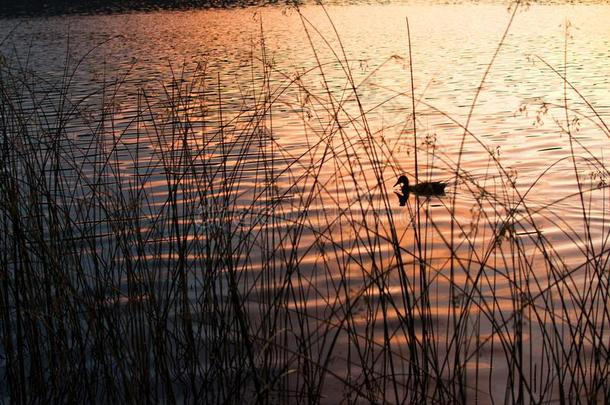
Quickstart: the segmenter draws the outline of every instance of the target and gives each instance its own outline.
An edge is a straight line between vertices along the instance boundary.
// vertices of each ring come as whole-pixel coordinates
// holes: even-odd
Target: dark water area
[[[303,5],[311,5],[321,3],[328,5],[351,5],[400,3],[411,4],[433,4],[440,5],[463,4],[463,0],[436,0],[432,1],[414,0],[391,1],[383,0],[335,0],[321,2],[317,0],[98,0],[82,1],[60,0],[0,0],[0,18],[31,17],[37,17],[78,14],[90,15],[101,14],[110,14],[134,12],[150,12],[164,10],[183,10],[246,7],[272,5],[284,5],[288,6]],[[539,1],[527,1],[527,5],[588,4],[605,4],[598,0],[586,0],[582,1],[568,0],[543,0]],[[498,0],[476,0],[469,3],[478,4],[505,4],[514,3]]]
[[[96,0],[88,1],[52,0],[25,0],[21,1],[3,0],[0,3],[0,17],[10,17],[46,16],[75,14],[109,14],[139,11],[180,10],[203,8],[219,8],[242,7],[271,4],[295,4],[291,1],[263,0],[250,0],[246,1],[234,0]]]

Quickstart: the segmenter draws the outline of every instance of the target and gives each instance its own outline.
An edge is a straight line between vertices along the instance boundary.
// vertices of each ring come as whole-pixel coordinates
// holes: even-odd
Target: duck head
[[[401,188],[405,189],[406,188],[408,189],[409,184],[409,180],[408,179],[405,175],[401,175],[398,179],[396,184],[393,186],[395,187],[399,185],[401,185]]]

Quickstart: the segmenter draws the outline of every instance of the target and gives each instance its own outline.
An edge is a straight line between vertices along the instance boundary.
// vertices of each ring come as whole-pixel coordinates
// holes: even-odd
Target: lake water
[[[248,252],[234,257],[244,261],[240,283],[247,309],[256,324],[278,283],[287,283],[282,264],[268,278],[270,256],[294,255],[278,263],[291,263],[299,270],[289,284],[286,306],[294,315],[273,339],[288,328],[296,332],[281,342],[302,357],[299,345],[309,341],[312,363],[326,361],[322,402],[372,399],[353,388],[374,383],[385,389],[384,401],[408,398],[410,380],[388,372],[389,358],[407,368],[416,360],[404,354],[415,339],[422,348],[420,364],[434,364],[426,373],[436,381],[421,388],[438,401],[441,382],[467,387],[455,395],[484,403],[560,399],[561,386],[570,395],[590,395],[600,383],[607,396],[608,310],[608,180],[605,162],[610,153],[610,6],[604,3],[531,5],[518,10],[506,35],[512,13],[504,4],[391,4],[305,5],[299,11],[285,6],[0,20],[2,68],[26,72],[39,86],[24,98],[25,111],[44,111],[48,129],[62,126],[62,112],[73,111],[64,129],[70,145],[62,153],[70,155],[74,196],[85,199],[90,195],[82,179],[96,175],[98,161],[90,156],[91,144],[113,156],[113,180],[123,182],[119,189],[143,191],[147,199],[141,218],[154,218],[167,204],[171,184],[179,184],[182,210],[201,213],[196,225],[210,228],[218,218],[201,199],[201,184],[184,173],[170,181],[164,159],[172,155],[178,173],[186,164],[182,147],[190,148],[194,165],[204,171],[230,170],[233,176],[205,175],[210,205],[217,204],[224,183],[235,183],[229,191],[235,227],[258,229]],[[402,173],[414,179],[448,181],[446,195],[427,198],[411,195],[401,201],[391,188]],[[307,375],[298,359],[285,354],[287,374]],[[409,307],[420,321],[410,333],[403,324]],[[191,252],[190,278],[200,278],[197,252]],[[297,388],[307,377],[287,376],[284,386]],[[173,253],[162,247],[152,256],[172,261]],[[331,345],[322,329],[340,330]],[[111,225],[99,228],[112,246]],[[185,240],[198,239],[195,225],[186,232]],[[74,207],[75,223],[87,219]],[[197,292],[189,293],[197,313]],[[61,88],[72,103],[62,101]],[[416,138],[412,117],[416,111]]]

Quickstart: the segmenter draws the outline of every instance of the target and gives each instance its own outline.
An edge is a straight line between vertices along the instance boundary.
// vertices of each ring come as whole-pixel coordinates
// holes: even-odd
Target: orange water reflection
[[[387,376],[367,350],[406,364],[414,360],[403,353],[411,343],[432,350],[418,354],[435,369],[437,381],[454,376],[456,368],[475,373],[467,393],[486,403],[518,395],[503,385],[519,368],[534,384],[526,399],[556,398],[542,390],[555,373],[550,360],[570,364],[584,357],[583,376],[569,376],[579,383],[593,383],[595,350],[608,352],[610,344],[603,327],[610,319],[605,307],[608,251],[608,173],[606,169],[609,104],[610,6],[533,6],[518,14],[481,89],[472,117],[468,116],[477,89],[511,16],[503,5],[390,5],[328,6],[334,27],[319,7],[307,6],[300,11],[278,7],[81,17],[71,29],[81,53],[102,39],[124,35],[93,52],[104,64],[89,59],[76,79],[75,94],[114,72],[129,72],[110,111],[114,120],[103,141],[114,159],[108,166],[123,176],[123,192],[145,190],[148,198],[142,229],[150,233],[155,269],[178,259],[176,251],[166,251],[158,213],[175,203],[180,209],[181,240],[187,244],[205,243],[210,232],[229,229],[235,239],[251,241],[250,251],[230,252],[244,264],[240,282],[253,320],[263,322],[270,284],[282,283],[284,267],[269,277],[269,251],[299,269],[287,312],[308,315],[299,332],[310,331],[314,339],[322,326],[337,332],[337,356],[327,367],[336,375],[362,382],[358,362],[371,361],[381,380]],[[411,196],[400,205],[391,190],[399,173],[414,179],[416,146],[419,180],[445,180],[450,183],[445,196],[426,198]],[[33,55],[61,47],[62,21],[51,19],[40,24],[26,23],[14,35],[35,37]],[[414,135],[405,16],[409,17],[412,44],[417,140]],[[33,68],[60,74],[58,55],[33,58]],[[205,254],[190,251],[181,257],[193,264],[189,275],[196,280]],[[564,86],[561,78],[537,56],[563,74],[564,48],[567,52],[567,78],[580,94]],[[74,138],[90,143],[85,126],[74,129]],[[81,156],[84,176],[91,175],[84,147]],[[576,354],[563,351],[577,335]],[[417,321],[411,330],[405,326],[407,314]],[[337,400],[331,389],[322,394]]]

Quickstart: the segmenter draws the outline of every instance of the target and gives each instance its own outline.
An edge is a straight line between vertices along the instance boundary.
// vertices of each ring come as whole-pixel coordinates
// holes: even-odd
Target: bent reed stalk
[[[75,76],[89,54],[74,62],[67,56],[65,73],[57,84],[8,59],[0,68],[0,297],[0,375],[3,398],[13,403],[48,402],[286,403],[296,402],[448,403],[609,401],[607,324],[610,320],[607,231],[599,240],[589,228],[581,233],[553,210],[563,199],[537,204],[531,197],[537,184],[563,160],[550,164],[525,188],[517,187],[515,172],[471,129],[476,98],[465,125],[425,100],[415,89],[409,39],[410,89],[397,89],[391,98],[372,107],[359,95],[385,63],[359,81],[328,13],[336,47],[297,9],[316,62],[312,69],[294,74],[280,71],[268,57],[261,21],[261,45],[253,50],[251,86],[238,102],[223,93],[223,77],[203,62],[175,73],[165,84],[142,86],[134,96],[122,93],[130,71],[113,81],[106,77],[88,94],[79,96],[72,90]],[[417,151],[416,179],[438,173],[455,177],[455,193],[447,199],[413,199],[398,210],[386,182],[404,171],[399,158],[407,136],[407,147]],[[607,167],[572,134],[569,140],[587,153],[570,156],[578,180],[580,165],[597,170],[601,186],[584,187],[583,179],[573,197],[580,201],[583,226],[589,226],[594,209],[593,193],[601,189],[606,203]],[[437,139],[419,127],[421,110],[444,117],[463,137],[458,158],[437,148]],[[278,110],[300,119],[306,147],[292,149],[280,137]],[[567,261],[546,236],[543,224],[559,227],[581,257]],[[395,99],[406,104],[404,121],[380,125],[370,116]],[[571,113],[588,117],[602,136],[610,136],[602,116],[587,101],[591,116],[566,104],[545,106],[565,111],[568,131]],[[467,142],[488,160],[483,176],[467,171],[461,153]],[[344,91],[337,91],[328,78],[331,69],[344,72]],[[459,213],[457,190],[472,206],[468,224]],[[325,63],[314,44],[318,39],[335,58]],[[564,73],[549,66],[577,96],[582,96]],[[305,84],[310,77],[321,80],[321,87]]]

